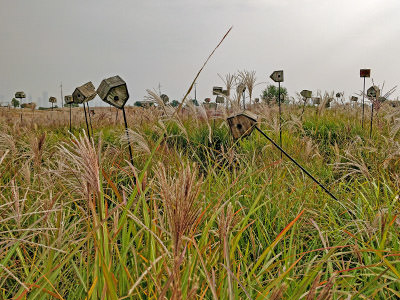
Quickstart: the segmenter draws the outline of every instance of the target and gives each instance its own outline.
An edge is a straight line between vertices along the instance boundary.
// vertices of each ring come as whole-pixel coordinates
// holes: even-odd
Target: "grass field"
[[[308,299],[400,299],[400,219],[399,215],[400,159],[400,110],[384,105],[374,118],[373,137],[369,137],[369,109],[366,110],[366,127],[361,129],[361,108],[340,104],[332,108],[307,107],[303,115],[301,106],[283,105],[283,148],[324,184],[340,201],[334,201],[313,182],[257,132],[239,142],[233,142],[223,116],[214,120],[206,110],[190,106],[177,115],[170,106],[159,109],[127,108],[129,131],[134,157],[131,166],[121,112],[116,119],[116,109],[96,108],[92,121],[94,139],[90,141],[84,133],[86,128],[82,109],[73,109],[73,137],[69,132],[69,110],[35,111],[24,110],[22,125],[19,110],[0,109],[0,299]],[[278,108],[260,104],[251,108],[258,115],[260,127],[276,141],[279,137]],[[228,113],[221,106],[219,114],[226,117]]]

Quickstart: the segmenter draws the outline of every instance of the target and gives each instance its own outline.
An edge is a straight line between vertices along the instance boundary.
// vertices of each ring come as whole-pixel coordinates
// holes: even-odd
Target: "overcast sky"
[[[75,87],[91,80],[97,88],[103,78],[119,74],[127,83],[131,97],[128,104],[143,98],[146,89],[157,89],[160,82],[162,93],[166,93],[172,99],[181,99],[199,69],[209,54],[229,28],[233,26],[232,31],[210,61],[198,79],[197,98],[201,100],[211,96],[212,85],[223,84],[217,75],[244,69],[256,71],[258,80],[263,83],[255,91],[256,97],[270,80],[269,75],[275,70],[283,69],[285,73],[284,85],[292,95],[303,89],[327,91],[344,91],[347,97],[362,90],[362,81],[359,77],[359,68],[371,68],[375,83],[381,84],[385,81],[386,90],[400,84],[400,0],[203,0],[199,1],[179,0],[124,0],[108,1],[102,0],[66,1],[44,0],[0,0],[0,101],[9,101],[16,91],[22,90],[36,102],[47,91],[46,97],[54,96],[60,99],[60,85],[62,81],[64,95],[72,93]],[[367,87],[372,83],[368,79]]]

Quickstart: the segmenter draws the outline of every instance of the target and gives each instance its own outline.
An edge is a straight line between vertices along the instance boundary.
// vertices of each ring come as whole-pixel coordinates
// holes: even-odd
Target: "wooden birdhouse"
[[[54,97],[50,97],[49,100],[50,103],[56,103],[57,101],[58,100]]]
[[[95,98],[96,94],[96,91],[94,86],[91,81],[87,83],[77,88],[76,88],[72,95],[74,103],[79,104],[83,104],[81,103],[87,102]]]
[[[72,95],[66,95],[65,97],[64,95],[64,100],[66,104],[71,104],[73,103],[73,99]]]
[[[353,102],[357,102],[358,101],[358,97],[354,96],[353,96],[349,99]]]
[[[311,98],[312,96],[312,91],[308,90],[302,90],[300,93],[302,97],[306,98],[307,99]]]
[[[380,94],[380,89],[378,87],[374,85],[375,86],[371,86],[367,91],[367,96],[370,98],[379,98]]]
[[[205,102],[207,103],[203,103],[203,107],[207,109],[215,109],[217,108],[217,104],[215,103],[209,102]]]
[[[240,83],[240,85],[239,83],[236,89],[238,94],[239,94],[243,93],[246,89],[246,87],[244,83]]]
[[[257,116],[254,114],[248,111],[244,111],[233,115],[227,118],[227,121],[234,139],[237,139],[248,136],[252,133],[254,127],[257,123]]]
[[[223,89],[222,87],[214,86],[213,89],[213,95],[219,95],[223,93]]]
[[[24,92],[20,91],[21,92],[16,92],[15,94],[15,98],[20,98],[18,99],[26,98],[26,96]]]
[[[321,102],[321,98],[319,97],[316,97],[312,98],[312,100],[314,105],[319,105]]]
[[[280,71],[274,71],[270,76],[271,79],[275,82],[283,82],[284,80],[284,75],[283,70],[278,70]]]
[[[103,80],[97,90],[97,93],[102,100],[111,105],[120,109],[122,109],[126,103],[129,98],[129,95],[126,83],[119,75],[112,77]]]
[[[259,98],[255,98],[254,101],[255,103],[259,103],[260,101],[260,99]]]
[[[163,100],[164,104],[167,104],[169,101],[169,97],[165,94],[161,94],[160,98]]]
[[[224,103],[225,100],[224,97],[220,96],[217,96],[216,99],[216,103],[220,104]]]
[[[371,70],[369,69],[361,69],[360,72],[360,77],[364,77],[365,79],[365,77],[369,78],[370,76]]]

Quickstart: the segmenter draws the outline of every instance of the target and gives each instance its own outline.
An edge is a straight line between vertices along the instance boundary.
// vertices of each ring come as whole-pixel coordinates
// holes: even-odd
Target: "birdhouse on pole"
[[[126,83],[119,75],[112,77],[103,80],[97,90],[97,93],[102,100],[111,105],[117,108],[122,109],[126,103],[129,98],[129,95]]]
[[[57,99],[54,97],[50,97],[49,100],[49,102],[53,104],[57,102]]]
[[[169,97],[165,94],[161,94],[160,98],[163,100],[164,104],[167,104],[169,101]]]
[[[64,100],[66,104],[71,104],[73,103],[73,99],[72,95],[66,95],[65,97],[64,95]]]
[[[275,82],[283,82],[284,80],[284,75],[283,70],[278,70],[280,71],[274,71],[270,76],[271,79]]]
[[[21,92],[16,92],[15,94],[15,98],[17,98],[21,99],[26,98],[26,96],[24,92],[20,91]]]
[[[357,102],[358,101],[358,97],[354,96],[353,96],[349,99],[353,102]]]
[[[213,89],[213,95],[219,95],[223,93],[223,89],[222,87],[214,86]]]
[[[308,90],[302,90],[300,93],[301,96],[307,99],[311,98],[312,96],[312,91]]]
[[[220,104],[224,103],[224,99],[225,101],[224,97],[220,96],[217,96],[216,99],[216,103]]]
[[[371,69],[360,69],[360,77],[368,78],[370,77]]]
[[[72,95],[74,103],[79,104],[81,104],[89,101],[95,98],[96,94],[96,91],[94,86],[91,81],[87,83],[77,88],[76,88]]]
[[[234,139],[237,139],[248,136],[252,133],[254,127],[257,123],[257,115],[248,111],[245,111],[232,115],[227,118],[227,121]]]
[[[319,97],[314,97],[313,99],[312,97],[313,105],[319,105],[321,102],[321,98]]]
[[[374,85],[375,86],[371,86],[367,91],[367,96],[370,98],[376,98],[380,97],[380,89],[378,87]]]
[[[242,94],[246,89],[246,87],[244,83],[240,83],[239,85],[238,83],[237,90],[236,88],[238,94]]]

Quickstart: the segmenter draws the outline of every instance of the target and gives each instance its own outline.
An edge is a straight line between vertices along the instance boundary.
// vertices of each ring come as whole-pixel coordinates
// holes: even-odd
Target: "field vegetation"
[[[96,108],[92,118],[93,140],[87,138],[82,108],[73,108],[73,132],[69,133],[69,108],[46,111],[23,110],[22,124],[19,109],[1,109],[0,114],[0,299],[321,299],[400,299],[400,221],[399,212],[400,164],[400,109],[383,105],[374,118],[374,129],[370,139],[368,125],[361,129],[361,108],[341,103],[327,109],[323,100],[318,107],[283,104],[283,148],[325,185],[340,201],[335,201],[324,192],[257,132],[240,141],[233,141],[225,120],[229,113],[224,105],[219,105],[215,119],[204,107],[185,106],[181,112],[168,105],[147,108],[126,107],[134,158],[131,166],[121,112],[109,108]],[[249,108],[259,116],[259,126],[275,140],[279,140],[279,118],[277,105],[258,103]]]

